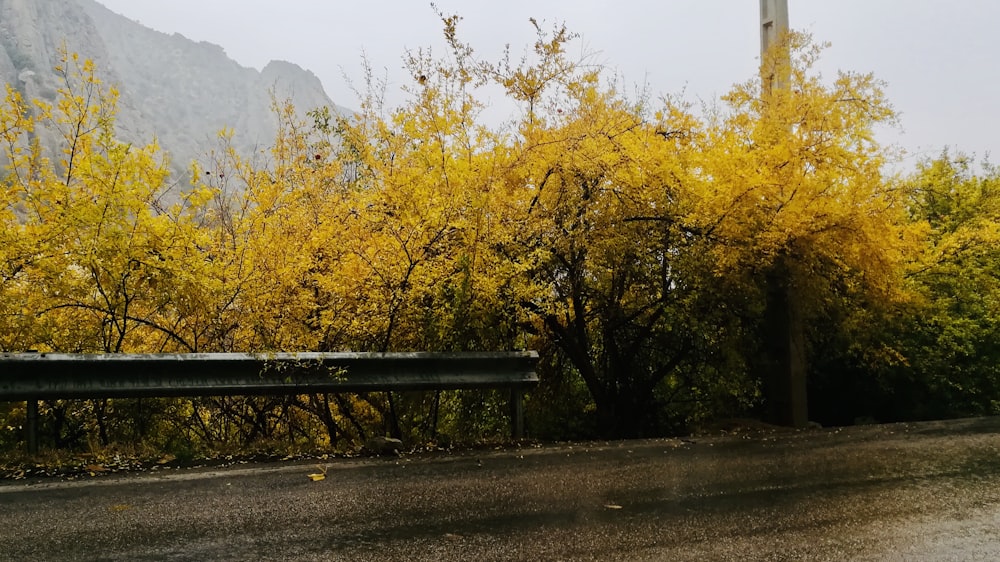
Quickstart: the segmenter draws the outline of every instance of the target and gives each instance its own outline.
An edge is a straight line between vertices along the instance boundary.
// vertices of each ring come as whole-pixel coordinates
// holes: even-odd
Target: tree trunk
[[[648,427],[647,423],[653,414],[653,395],[637,389],[618,389],[615,395],[609,394],[599,397],[594,395],[599,425],[598,429],[601,436],[608,439],[629,439],[645,437]]]

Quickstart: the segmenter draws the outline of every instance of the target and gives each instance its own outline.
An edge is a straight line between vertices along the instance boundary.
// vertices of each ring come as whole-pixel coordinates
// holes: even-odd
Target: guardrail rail
[[[516,438],[523,436],[523,394],[525,389],[539,383],[535,368],[539,356],[534,351],[449,353],[421,352],[367,353],[256,353],[114,354],[0,353],[0,401],[27,401],[27,439],[29,452],[37,452],[38,420],[38,400],[79,399],[259,395],[287,395],[321,393],[509,388],[512,435]]]

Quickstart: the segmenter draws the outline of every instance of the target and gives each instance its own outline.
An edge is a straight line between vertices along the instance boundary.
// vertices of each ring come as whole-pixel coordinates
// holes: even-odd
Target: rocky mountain
[[[261,71],[244,67],[227,57],[222,48],[210,43],[192,41],[179,34],[164,34],[112,12],[94,0],[0,0],[0,80],[12,84],[27,97],[53,100],[60,80],[54,71],[61,46],[95,62],[102,80],[118,87],[121,94],[117,126],[120,137],[128,142],[147,143],[155,136],[168,153],[175,171],[182,174],[192,159],[202,159],[216,145],[217,132],[225,127],[234,129],[237,147],[246,152],[271,145],[277,126],[271,110],[272,91],[278,99],[290,99],[300,112],[326,105],[335,111],[348,111],[333,104],[315,75],[290,62],[273,61]]]

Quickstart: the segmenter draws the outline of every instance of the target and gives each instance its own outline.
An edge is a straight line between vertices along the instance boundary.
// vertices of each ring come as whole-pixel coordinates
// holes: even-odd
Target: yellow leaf
[[[313,481],[321,481],[325,479],[325,474],[321,473],[313,473],[308,475],[309,478]]]

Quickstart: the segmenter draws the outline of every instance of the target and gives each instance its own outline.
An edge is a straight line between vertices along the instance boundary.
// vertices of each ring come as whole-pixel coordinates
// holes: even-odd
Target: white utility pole
[[[787,0],[760,0],[761,42],[761,54],[763,55],[776,40],[789,30],[788,4]]]
[[[769,275],[768,300],[765,322],[765,335],[766,347],[773,363],[764,380],[772,422],[795,427],[805,427],[808,423],[807,365],[804,337],[804,324],[799,303],[788,268],[780,263],[773,275]],[[789,29],[788,0],[760,0],[760,11],[762,92],[768,93],[786,88],[790,80],[789,53],[787,49],[780,53],[769,52],[771,48],[780,41],[784,41]]]
[[[786,48],[780,53],[770,52],[771,47],[783,39],[789,30],[788,4],[787,0],[760,0],[761,68],[762,92],[770,92],[772,87],[781,89],[788,85],[789,77],[789,53]]]

